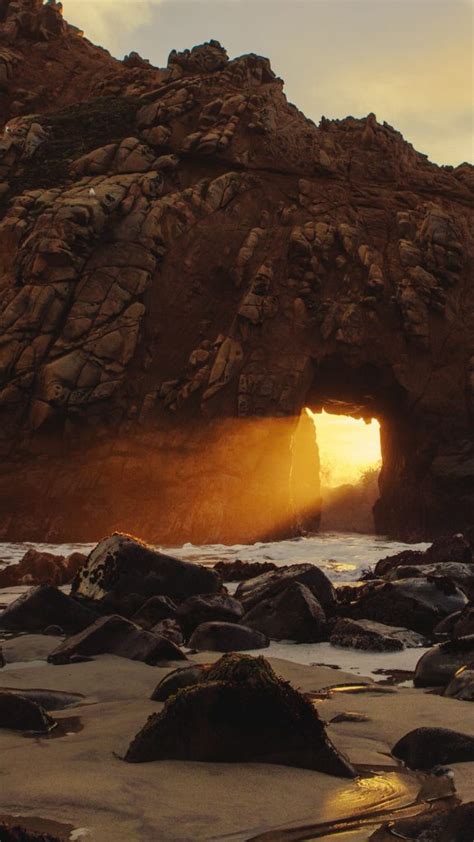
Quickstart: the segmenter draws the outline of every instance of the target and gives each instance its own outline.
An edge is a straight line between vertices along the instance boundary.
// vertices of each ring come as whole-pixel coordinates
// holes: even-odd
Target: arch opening
[[[321,514],[319,526],[321,531],[332,531],[373,533],[375,529],[373,508],[379,496],[378,481],[382,465],[380,425],[376,418],[362,418],[340,413],[330,413],[323,409],[316,413],[307,407],[304,411],[312,421],[318,453]]]

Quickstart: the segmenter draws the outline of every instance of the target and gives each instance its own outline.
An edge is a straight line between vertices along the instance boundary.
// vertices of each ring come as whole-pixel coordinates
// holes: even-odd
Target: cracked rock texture
[[[158,70],[133,52],[120,63],[64,21],[59,3],[43,6],[40,0],[0,0],[0,316],[1,537],[13,539],[94,540],[116,528],[137,533],[154,542],[242,541],[282,535],[318,525],[318,452],[311,467],[301,454],[297,435],[309,436],[298,418],[304,405],[381,420],[383,465],[375,514],[376,528],[397,537],[418,538],[463,528],[474,520],[474,456],[472,429],[474,408],[473,167],[437,167],[377,117],[312,122],[288,102],[268,59],[249,54],[231,61],[217,41],[170,55],[167,68]]]

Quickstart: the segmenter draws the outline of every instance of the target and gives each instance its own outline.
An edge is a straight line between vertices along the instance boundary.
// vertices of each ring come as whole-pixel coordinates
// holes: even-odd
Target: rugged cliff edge
[[[294,459],[296,422],[305,404],[381,419],[383,463],[376,527],[392,535],[420,537],[463,528],[474,520],[474,451],[472,437],[474,402],[473,167],[436,167],[375,115],[314,124],[288,102],[267,58],[249,54],[231,61],[217,41],[170,55],[167,69],[157,69],[133,53],[120,63],[64,22],[60,3],[43,6],[40,0],[0,0],[0,72],[2,135],[0,142],[0,395],[1,423],[0,535],[9,539],[92,540],[116,527],[162,542],[242,541],[288,533],[315,520],[314,503],[294,496],[318,470]]]

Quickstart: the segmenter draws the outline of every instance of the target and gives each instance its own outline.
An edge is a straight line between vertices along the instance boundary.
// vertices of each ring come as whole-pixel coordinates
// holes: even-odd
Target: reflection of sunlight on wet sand
[[[393,817],[402,818],[422,812],[424,805],[417,801],[421,786],[420,778],[410,771],[382,771],[359,778],[349,785],[342,788],[338,786],[326,791],[320,801],[318,812],[318,819],[315,823],[267,832],[251,838],[248,842],[294,842],[327,839],[342,840],[351,839],[351,833],[355,831],[354,841],[366,840],[379,823]],[[362,835],[358,835],[363,827]]]
[[[376,419],[372,419],[368,424],[362,419],[356,419],[349,416],[329,414],[324,411],[316,414],[307,408],[308,413],[315,423],[321,466],[321,478],[323,485],[334,487],[346,483],[353,483],[359,480],[362,474],[367,470],[378,466],[381,462],[380,435],[380,425]]]

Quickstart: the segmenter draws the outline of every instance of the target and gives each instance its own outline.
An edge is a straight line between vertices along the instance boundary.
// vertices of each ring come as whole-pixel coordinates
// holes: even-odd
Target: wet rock
[[[186,637],[190,636],[194,630],[201,624],[214,621],[237,623],[241,620],[244,612],[242,604],[236,599],[228,595],[211,594],[191,597],[179,605],[177,615]]]
[[[247,612],[263,600],[275,597],[288,587],[291,583],[297,582],[307,587],[320,603],[324,609],[334,607],[336,600],[335,591],[328,577],[316,566],[309,564],[298,564],[286,569],[281,569],[258,576],[239,585],[235,595],[242,603]]]
[[[262,574],[277,570],[277,565],[272,562],[246,562],[239,559],[232,562],[221,561],[214,564],[214,569],[221,577],[224,582],[239,581],[243,581],[254,578]]]
[[[100,599],[109,591],[119,594],[135,592],[147,597],[158,596],[166,596],[172,599],[181,600],[198,593],[214,593],[219,590],[221,583],[219,576],[212,570],[196,564],[182,561],[158,552],[150,546],[128,535],[117,533],[102,540],[90,554],[85,564],[79,571],[72,584],[72,593],[94,600]]]
[[[396,743],[392,750],[393,755],[404,762],[409,768],[428,770],[436,766],[453,763],[474,761],[474,737],[444,728],[428,727],[416,728],[407,734]]]
[[[433,632],[434,636],[438,638],[450,638],[454,636],[454,629],[458,620],[462,615],[464,611],[456,611],[446,617],[442,620],[434,627]]]
[[[170,640],[178,646],[182,646],[184,643],[184,637],[179,623],[173,619],[169,618],[161,621],[150,629],[153,634],[162,636]]]
[[[474,565],[457,562],[440,562],[433,564],[420,564],[416,566],[400,566],[391,570],[384,578],[390,581],[395,581],[408,578],[425,578],[433,580],[436,578],[446,578],[450,579],[458,585],[465,593],[469,594],[470,590],[474,587]]]
[[[47,733],[55,726],[55,722],[40,705],[16,692],[0,690],[0,728],[24,731],[31,731],[41,733]]]
[[[0,839],[4,842],[62,842],[58,837],[54,837],[48,833],[37,832],[32,830],[27,830],[15,824],[6,824],[2,821],[0,821]]]
[[[268,637],[278,640],[286,639],[301,642],[316,642],[325,639],[326,631],[326,615],[318,600],[308,588],[298,582],[294,582],[276,596],[258,602],[242,619],[242,624],[259,631]]]
[[[165,661],[182,660],[186,658],[177,646],[168,639],[146,631],[122,617],[115,615],[102,617],[82,632],[69,638],[49,655],[48,662],[55,664],[62,664],[70,662],[75,656],[90,656],[104,654],[112,654],[153,665]]]
[[[472,842],[473,836],[472,829],[474,825],[474,801],[449,809],[448,805],[444,809],[433,811],[433,807],[417,818],[403,819],[395,822],[391,821],[383,826],[370,837],[371,842],[385,842],[395,836],[401,839],[418,840],[422,842]]]
[[[98,611],[103,615],[118,614],[129,619],[133,619],[138,613],[147,601],[146,597],[142,594],[131,592],[125,593],[112,590],[107,593],[103,598],[98,601],[92,599],[80,597],[81,601]]]
[[[452,633],[453,637],[458,637],[474,635],[474,604],[470,602],[459,615],[453,627]]]
[[[443,579],[431,581],[421,578],[414,578],[385,583],[379,582],[369,583],[362,589],[359,599],[343,612],[355,619],[366,619],[410,629],[424,635],[429,635],[437,623],[443,618],[466,605],[467,597],[452,581]]]
[[[341,712],[333,717],[329,722],[331,724],[335,724],[344,722],[348,722],[359,723],[371,721],[369,717],[363,714],[355,712]]]
[[[188,642],[189,648],[199,651],[235,652],[241,650],[259,649],[268,647],[269,641],[266,636],[255,630],[242,625],[224,622],[206,622],[196,628]]]
[[[34,632],[42,631],[49,626],[53,625],[58,626],[68,632],[75,632],[83,630],[97,619],[98,614],[50,585],[42,585],[34,588],[23,594],[0,613],[0,628],[15,630]]]
[[[406,550],[378,561],[374,569],[374,576],[379,577],[384,577],[393,570],[400,567],[413,567],[426,564],[433,565],[448,563],[470,564],[473,560],[472,551],[469,540],[462,535],[441,537],[434,541],[432,545],[424,551],[416,550]]]
[[[345,777],[354,777],[355,773],[349,762],[333,746],[326,735],[324,727],[312,704],[288,684],[279,679],[265,660],[232,655],[221,659],[207,671],[205,679],[195,686],[181,690],[167,701],[162,712],[151,717],[129,746],[125,759],[129,762],[143,762],[162,759],[178,759],[211,762],[260,762],[281,764],[316,770]]]
[[[164,620],[176,618],[177,612],[177,604],[167,597],[161,596],[154,596],[147,600],[131,618],[132,621],[146,629],[149,629]]]
[[[474,662],[459,669],[449,683],[444,692],[444,696],[461,700],[474,701]]]
[[[163,702],[176,693],[180,689],[197,684],[202,678],[206,668],[202,665],[193,665],[175,670],[163,678],[156,687],[151,697],[152,700]]]
[[[86,556],[76,552],[67,557],[30,548],[18,564],[10,565],[0,572],[0,589],[18,585],[24,585],[51,584],[57,586],[65,585],[71,582],[78,568],[85,561]]]
[[[64,629],[57,625],[51,625],[46,627],[43,631],[44,636],[45,635],[52,636],[62,636],[65,634]]]
[[[0,669],[4,667],[6,665],[6,661],[4,657],[2,647],[0,647]]]
[[[330,644],[337,646],[341,646],[372,651],[396,651],[408,648],[423,646],[427,642],[422,635],[404,628],[395,627],[369,620],[354,620],[347,618],[340,618],[335,623],[330,634]]]
[[[474,635],[472,635],[435,645],[423,655],[417,664],[414,679],[415,687],[446,686],[460,668],[474,660]]]

